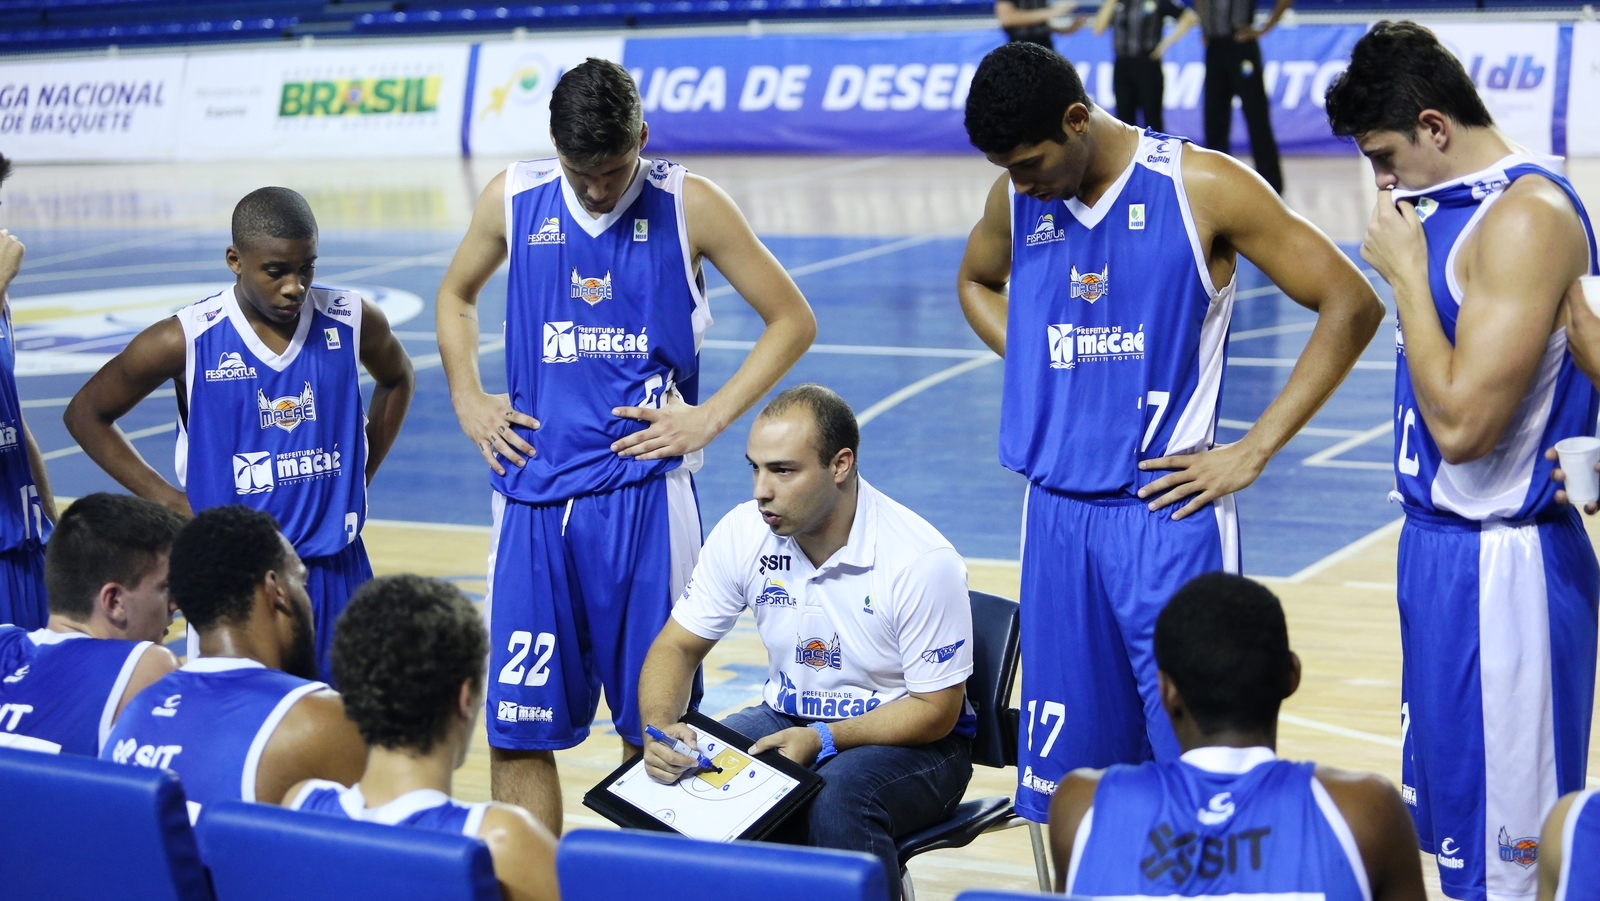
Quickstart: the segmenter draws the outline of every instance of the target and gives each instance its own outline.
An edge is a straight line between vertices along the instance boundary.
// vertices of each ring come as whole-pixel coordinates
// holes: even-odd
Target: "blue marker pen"
[[[695,759],[701,768],[719,773],[723,772],[722,768],[718,767],[708,758],[701,754],[684,742],[666,734],[652,725],[646,725],[645,730],[650,737],[664,744],[671,746],[676,753]]]

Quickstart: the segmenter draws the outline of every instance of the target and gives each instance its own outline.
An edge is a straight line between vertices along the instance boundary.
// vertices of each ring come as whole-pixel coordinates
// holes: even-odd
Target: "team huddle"
[[[873,853],[901,895],[896,840],[946,820],[964,796],[972,767],[974,631],[963,558],[931,524],[860,477],[861,429],[845,400],[819,384],[792,386],[766,401],[745,438],[754,494],[703,537],[693,480],[705,447],[776,388],[818,333],[810,304],[723,191],[675,163],[641,157],[650,137],[634,82],[623,67],[594,58],[564,73],[549,103],[556,158],[515,163],[487,184],[437,294],[437,336],[454,412],[489,470],[492,535],[482,615],[451,585],[410,575],[375,579],[362,541],[369,484],[398,437],[416,388],[411,361],[379,308],[353,291],[313,284],[319,230],[307,201],[289,188],[260,188],[235,207],[226,259],[237,284],[143,331],[80,389],[64,417],[84,452],[133,495],[90,494],[59,514],[17,395],[9,306],[0,357],[0,624],[0,747],[89,756],[178,773],[194,818],[216,800],[241,800],[484,838],[506,898],[555,898],[554,849],[564,818],[555,753],[586,741],[603,695],[626,760],[641,752],[650,777],[673,783],[698,765],[644,728],[694,745],[681,716],[701,703],[700,664],[748,609],[770,658],[762,702],[726,717],[726,725],[824,777],[823,794],[785,826],[780,840]],[[1334,394],[1386,317],[1369,279],[1260,177],[1228,156],[1122,123],[1091,102],[1072,64],[1039,45],[1013,42],[988,54],[973,79],[964,114],[971,143],[1002,169],[961,259],[956,293],[974,333],[1004,359],[999,462],[1025,476],[1016,813],[1049,827],[1058,890],[1089,897],[1242,896],[1423,899],[1419,849],[1436,857],[1444,894],[1461,901],[1504,901],[1596,890],[1600,811],[1585,790],[1600,605],[1600,568],[1550,447],[1593,430],[1600,410],[1600,324],[1575,287],[1598,268],[1594,232],[1559,159],[1529,153],[1498,131],[1460,63],[1422,26],[1379,22],[1325,96],[1330,125],[1369,157],[1381,192],[1361,254],[1395,291],[1394,500],[1401,504],[1402,784],[1275,756],[1277,711],[1302,678],[1278,598],[1242,576],[1234,500]],[[1286,384],[1238,443],[1214,440],[1240,256],[1318,320]],[[742,366],[714,392],[700,386],[699,352],[712,320],[702,268],[710,261],[765,324]],[[179,407],[174,486],[143,459],[115,422],[170,381]],[[506,394],[487,393],[479,366],[479,292],[506,264]],[[483,711],[494,802],[462,805],[449,796]],[[0,290],[17,274],[23,246],[0,231]],[[185,663],[160,643],[178,610],[189,627]]]

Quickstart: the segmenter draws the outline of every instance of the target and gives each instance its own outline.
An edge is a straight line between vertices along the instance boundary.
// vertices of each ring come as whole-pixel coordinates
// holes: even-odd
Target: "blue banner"
[[[665,152],[940,153],[971,151],[961,120],[973,72],[984,55],[1004,40],[999,30],[894,34],[733,36],[626,39],[622,60],[640,85],[654,150]],[[1262,39],[1263,73],[1271,100],[1274,129],[1283,152],[1291,154],[1353,153],[1353,144],[1332,137],[1322,107],[1322,92],[1347,63],[1350,49],[1366,29],[1360,25],[1318,25],[1276,29]],[[1164,60],[1167,131],[1203,141],[1204,47],[1193,31],[1171,49]],[[1092,98],[1113,111],[1111,36],[1096,36],[1086,27],[1074,35],[1057,37],[1057,49],[1076,65]],[[1242,116],[1235,110],[1235,149],[1248,150]]]

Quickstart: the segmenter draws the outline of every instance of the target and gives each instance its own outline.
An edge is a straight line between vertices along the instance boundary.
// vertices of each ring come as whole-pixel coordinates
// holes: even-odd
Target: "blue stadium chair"
[[[362,901],[499,901],[500,896],[488,847],[478,839],[438,832],[346,820],[337,817],[240,802],[220,802],[206,806],[196,829],[202,855],[211,873],[218,901]]]
[[[169,771],[122,765],[85,757],[0,749],[0,897],[22,899],[69,898],[115,898],[121,901],[210,901],[212,896],[189,823],[184,794],[177,777]]]
[[[972,747],[972,763],[993,768],[1015,767],[1017,761],[1018,711],[1008,706],[1018,668],[1020,633],[1018,602],[977,591],[971,591],[974,669],[966,685],[967,695],[977,712],[977,725]],[[962,802],[949,820],[907,836],[897,842],[905,900],[914,901],[914,887],[906,864],[915,856],[929,851],[967,846],[982,833],[1026,824],[1030,831],[1039,890],[1049,892],[1052,887],[1040,827],[1017,816],[1010,797],[993,797]]]
[[[674,895],[707,895],[711,897],[768,901],[886,901],[888,894],[883,866],[877,858],[863,853],[748,842],[714,843],[654,832],[579,830],[564,836],[557,850],[557,868],[562,901],[612,901]]]
[[[982,890],[970,890],[957,895],[954,901],[1046,901],[1071,901],[1075,896],[1050,895]]]

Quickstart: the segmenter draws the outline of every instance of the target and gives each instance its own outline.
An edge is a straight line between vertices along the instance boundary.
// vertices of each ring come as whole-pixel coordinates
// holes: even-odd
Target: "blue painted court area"
[[[784,382],[820,381],[838,390],[865,419],[860,469],[875,485],[927,517],[968,557],[1017,559],[1024,480],[999,466],[996,453],[1002,367],[969,331],[954,296],[954,275],[964,241],[957,238],[775,237],[767,242],[809,298],[820,320],[817,345]],[[29,230],[27,264],[12,290],[20,350],[41,354],[31,371],[55,367],[55,374],[24,375],[19,381],[29,422],[47,454],[56,493],[75,496],[117,486],[74,447],[59,418],[96,358],[70,356],[113,353],[146,322],[165,314],[160,308],[100,307],[79,299],[71,309],[40,301],[45,295],[232,280],[222,261],[226,233],[95,230]],[[1239,496],[1245,568],[1255,574],[1289,575],[1400,515],[1387,501],[1393,323],[1381,328],[1358,368],[1307,430],[1290,442],[1256,483]],[[329,231],[323,234],[318,279],[322,283],[382,287],[415,294],[425,301],[413,319],[395,324],[418,367],[418,395],[399,441],[372,486],[371,515],[379,519],[478,524],[490,522],[486,468],[457,428],[433,338],[433,296],[459,235],[440,231]],[[1235,312],[1219,440],[1235,440],[1277,394],[1315,321],[1246,267]],[[760,330],[759,318],[713,273],[710,280],[715,321],[702,356],[702,390],[708,392],[731,376]],[[697,481],[705,529],[748,495],[750,477],[742,455],[748,415],[711,446]],[[174,400],[169,393],[145,401],[121,423],[151,464],[172,478]],[[485,381],[490,390],[504,390],[502,359],[495,345],[503,315],[504,277],[496,276],[482,296]]]

